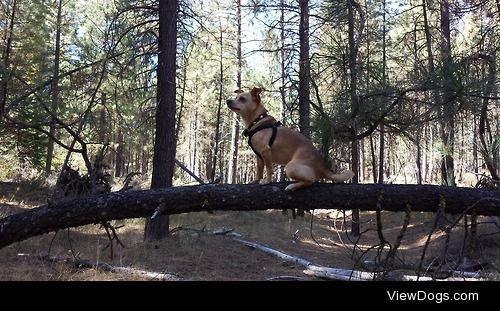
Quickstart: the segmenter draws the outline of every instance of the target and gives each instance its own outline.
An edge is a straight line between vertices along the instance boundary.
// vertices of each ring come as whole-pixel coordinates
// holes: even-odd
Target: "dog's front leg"
[[[259,183],[262,184],[267,184],[271,182],[273,174],[272,163],[271,149],[269,148],[261,152],[261,154],[263,159],[263,164],[266,170],[266,177]]]
[[[257,158],[257,169],[255,181],[251,182],[257,184],[262,180],[263,176],[264,163],[263,161],[260,157],[256,156]]]

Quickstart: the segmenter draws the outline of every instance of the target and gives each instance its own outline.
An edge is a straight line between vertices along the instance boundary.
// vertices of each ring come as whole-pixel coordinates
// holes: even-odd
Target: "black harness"
[[[262,157],[256,150],[253,146],[251,140],[252,136],[256,133],[262,130],[271,128],[272,130],[272,134],[268,144],[271,148],[275,140],[277,133],[277,128],[282,125],[279,121],[272,123],[264,124],[259,126],[254,129],[252,129],[253,126],[261,120],[267,116],[267,114],[261,114],[252,122],[248,128],[243,131],[243,135],[248,138],[248,143],[256,155],[261,159],[263,159]]]

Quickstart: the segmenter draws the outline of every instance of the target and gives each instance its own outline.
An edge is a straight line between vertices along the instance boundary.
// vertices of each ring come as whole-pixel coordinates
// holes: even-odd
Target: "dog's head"
[[[254,87],[251,91],[247,92],[243,92],[242,90],[236,90],[235,93],[237,94],[235,99],[230,99],[226,102],[229,109],[241,115],[244,120],[251,120],[255,116],[266,111],[261,102],[260,94],[263,90],[260,88]]]

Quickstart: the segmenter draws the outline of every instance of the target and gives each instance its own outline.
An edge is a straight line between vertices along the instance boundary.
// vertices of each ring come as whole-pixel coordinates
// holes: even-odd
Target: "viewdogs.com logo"
[[[437,303],[441,303],[444,301],[471,301],[480,299],[478,293],[453,293],[455,294],[437,292],[439,293],[428,292],[420,290],[416,292],[409,292],[387,291],[388,297],[390,301],[428,301]]]

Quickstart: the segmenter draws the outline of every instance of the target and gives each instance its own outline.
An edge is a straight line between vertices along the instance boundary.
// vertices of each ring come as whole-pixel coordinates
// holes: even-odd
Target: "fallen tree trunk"
[[[218,184],[176,187],[144,191],[117,192],[96,196],[85,197],[51,203],[0,219],[0,248],[15,242],[34,236],[65,228],[74,227],[117,219],[136,218],[150,216],[155,212],[169,214],[222,210],[245,211],[256,210],[301,208],[306,209],[376,210],[378,206],[387,211],[403,211],[409,209],[413,211],[434,212],[442,208],[448,213],[457,214],[474,212],[478,215],[500,216],[500,191],[466,188],[436,186],[428,185],[316,184],[309,188],[290,193],[283,191],[288,183],[276,183],[268,185],[226,185]]]
[[[320,278],[344,281],[371,281],[376,280],[378,276],[382,276],[382,273],[367,272],[349,269],[344,269],[327,267],[315,264],[307,260],[278,251],[260,243],[253,242],[233,237],[234,240],[250,247],[264,252],[306,268],[303,272],[307,275]],[[393,281],[431,281],[435,279],[429,277],[418,277],[414,275],[407,275],[399,271],[390,271],[380,280]],[[459,275],[456,277],[450,277],[444,280],[453,281],[461,280],[476,281],[483,280],[477,273],[473,275]]]
[[[61,257],[29,254],[20,253],[18,256],[23,257],[33,258],[50,262],[60,262],[72,265],[76,268],[88,268],[103,271],[115,273],[123,273],[135,275],[153,280],[174,281],[179,281],[182,279],[177,276],[173,274],[161,272],[152,272],[144,270],[137,269],[130,267],[116,266],[103,262],[97,262],[92,260],[78,259],[66,257]]]

